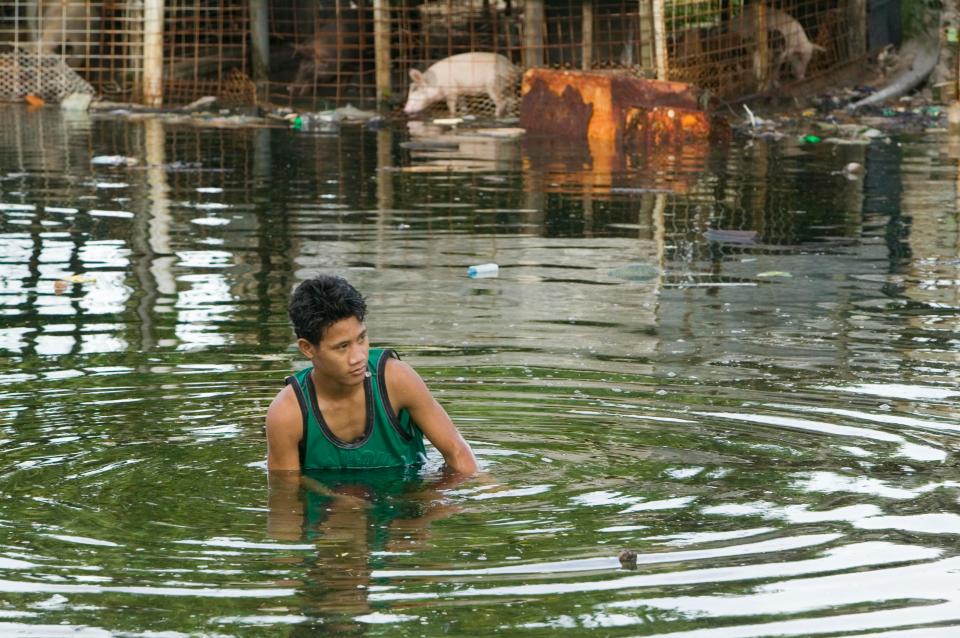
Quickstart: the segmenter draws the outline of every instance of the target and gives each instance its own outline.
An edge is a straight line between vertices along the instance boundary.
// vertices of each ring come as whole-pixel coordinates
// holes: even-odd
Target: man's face
[[[363,382],[366,374],[369,345],[367,339],[367,327],[354,317],[349,317],[333,324],[326,329],[319,343],[315,345],[304,339],[297,340],[300,349],[312,362],[316,373],[321,379],[344,385],[355,385]]]

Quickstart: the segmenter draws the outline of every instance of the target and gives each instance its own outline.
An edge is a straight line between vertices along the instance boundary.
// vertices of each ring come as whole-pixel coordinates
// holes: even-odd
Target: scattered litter
[[[857,179],[863,175],[865,171],[864,167],[860,164],[856,162],[849,162],[841,171],[833,171],[832,174],[838,174],[843,176],[852,181]]]
[[[759,273],[755,276],[763,278],[772,278],[776,277],[787,278],[791,278],[792,274],[788,272],[784,271],[767,271],[765,272]]]
[[[92,283],[96,282],[95,278],[87,275],[81,274],[75,274],[63,278],[62,281],[75,284]]]
[[[71,93],[62,99],[60,105],[61,111],[76,112],[84,112],[88,110],[92,102],[93,96],[88,93]]]
[[[455,126],[464,122],[464,118],[438,118],[432,120],[432,123],[437,125],[444,126]]]
[[[68,601],[68,598],[59,594],[55,594],[47,599],[33,603],[29,606],[34,609],[53,610],[58,610],[63,609]]]
[[[214,96],[204,96],[187,105],[184,106],[180,109],[185,112],[205,111],[214,109],[218,99]]]
[[[483,278],[498,277],[499,271],[499,266],[495,263],[485,263],[468,267],[467,272],[468,277],[473,278]]]
[[[191,220],[192,223],[205,226],[217,226],[226,225],[230,223],[230,219],[207,217],[203,218],[195,218]]]
[[[819,136],[812,134],[807,134],[801,138],[801,143],[812,144],[816,144],[822,141]]]
[[[45,105],[45,100],[39,96],[29,93],[24,98],[25,102],[32,107],[41,107]]]
[[[833,137],[829,137],[822,140],[823,144],[829,144],[841,146],[865,146],[871,142],[867,139],[859,139],[855,138],[853,139]]]
[[[644,263],[632,263],[609,270],[608,274],[610,277],[640,282],[653,279],[661,273],[659,267]]]
[[[96,156],[91,159],[91,164],[95,165],[110,166],[133,166],[138,164],[140,162],[135,158],[127,157],[120,155],[108,155],[104,156]]]
[[[350,104],[344,106],[330,111],[321,112],[321,116],[333,118],[338,121],[352,121],[359,122],[374,119],[380,117],[375,111],[370,111],[359,109]]]

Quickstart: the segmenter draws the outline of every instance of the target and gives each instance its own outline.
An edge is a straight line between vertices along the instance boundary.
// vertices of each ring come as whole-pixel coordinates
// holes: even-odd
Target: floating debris
[[[856,162],[850,162],[841,170],[831,172],[835,175],[842,175],[852,181],[856,180],[863,176],[865,170],[863,166]]]
[[[61,111],[76,112],[86,112],[90,107],[93,97],[90,93],[72,93],[63,98],[60,104]]]
[[[639,282],[648,281],[657,277],[660,273],[659,267],[644,263],[632,263],[609,270],[608,275],[611,277]]]
[[[636,569],[637,565],[637,552],[633,550],[626,549],[619,551],[618,559],[622,567],[628,569]]]
[[[139,160],[135,158],[118,155],[106,155],[102,156],[96,156],[91,159],[91,164],[103,166],[134,166],[138,164]]]

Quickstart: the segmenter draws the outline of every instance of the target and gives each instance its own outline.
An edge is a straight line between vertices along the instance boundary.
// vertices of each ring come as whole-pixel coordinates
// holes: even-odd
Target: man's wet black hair
[[[319,343],[325,330],[331,325],[341,320],[354,317],[361,322],[365,319],[366,303],[361,294],[341,276],[320,275],[302,282],[296,288],[289,303],[288,311],[296,336],[305,339],[315,345]]]

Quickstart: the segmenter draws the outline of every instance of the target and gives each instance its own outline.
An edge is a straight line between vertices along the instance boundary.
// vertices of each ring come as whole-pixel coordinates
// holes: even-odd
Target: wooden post
[[[769,42],[767,26],[767,9],[763,2],[751,5],[755,7],[755,21],[754,28],[757,35],[757,47],[754,59],[754,71],[758,86],[760,91],[766,91],[769,87],[770,69]]]
[[[124,23],[132,26],[127,34],[128,49],[131,53],[130,59],[126,60],[126,70],[133,83],[135,93],[143,94],[142,73],[143,48],[144,44],[142,29],[137,29],[136,25],[144,25],[143,0],[130,0],[126,5],[124,17]]]
[[[268,90],[270,60],[269,43],[269,20],[267,0],[249,0],[250,24],[250,30],[253,80],[256,86],[258,101],[265,100]]]
[[[652,7],[654,31],[654,42],[656,66],[656,76],[658,80],[668,80],[668,66],[666,40],[665,4],[664,0],[652,0]]]
[[[850,27],[849,35],[850,59],[855,59],[867,53],[867,0],[851,0],[848,4],[848,23]]]
[[[163,36],[164,0],[144,0],[144,18],[143,22],[144,38],[143,65],[143,101],[145,105],[152,107],[160,107],[163,102]]]
[[[592,66],[593,40],[594,30],[594,19],[593,0],[583,0],[582,7],[582,69],[586,71],[590,70]]]
[[[523,42],[522,61],[524,68],[542,67],[544,63],[544,29],[545,15],[544,0],[525,0],[524,5]]]
[[[655,32],[653,11],[652,6],[653,0],[639,0],[638,5],[638,18],[639,24],[638,35],[640,46],[640,65],[643,70],[652,70],[656,68],[655,41]]]
[[[392,96],[391,81],[391,38],[389,5],[388,0],[374,0],[373,6],[374,16],[375,77],[376,87],[376,99],[378,104],[382,104],[390,100]]]

